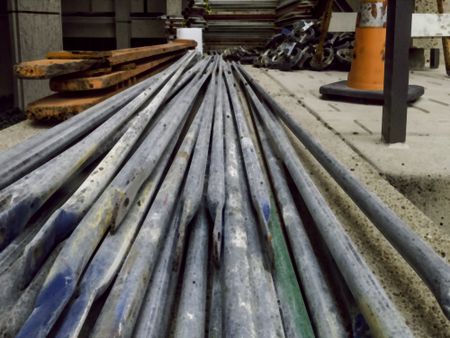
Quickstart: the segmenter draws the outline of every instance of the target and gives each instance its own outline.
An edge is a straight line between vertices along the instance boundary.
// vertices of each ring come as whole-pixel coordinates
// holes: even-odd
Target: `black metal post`
[[[405,142],[406,138],[407,114],[407,102],[409,75],[409,51],[411,36],[411,28],[412,14],[414,10],[414,0],[389,0],[387,18],[387,29],[385,59],[384,100],[382,123],[382,134],[386,143],[390,143]]]

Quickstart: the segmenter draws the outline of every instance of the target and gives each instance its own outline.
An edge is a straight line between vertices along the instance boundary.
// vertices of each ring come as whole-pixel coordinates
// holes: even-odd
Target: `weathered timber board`
[[[112,73],[94,77],[72,78],[54,78],[50,80],[50,87],[52,91],[60,92],[94,90],[102,89],[111,87],[119,83],[127,80],[156,67],[179,56],[179,54],[168,56],[139,65],[136,65],[135,69],[112,72]]]
[[[16,75],[21,78],[34,79],[46,79],[71,73],[83,71],[96,67],[99,67],[104,63],[100,60],[87,59],[79,60],[55,59],[41,59],[43,60],[25,61],[14,66],[14,70]]]
[[[109,65],[116,65],[141,59],[153,56],[190,48],[195,48],[197,43],[193,40],[183,40],[175,40],[166,44],[155,45],[135,48],[129,48],[103,52],[88,51],[84,52],[80,51],[73,52],[67,51],[59,51],[47,53],[47,58],[51,59],[55,58],[64,59],[80,59],[84,58],[91,59],[106,59]]]
[[[158,67],[143,74],[136,78],[131,79],[120,84],[120,88],[117,86],[104,90],[87,92],[65,93],[59,93],[43,98],[32,103],[27,106],[26,113],[27,118],[33,120],[65,120],[106,99],[120,92],[134,84],[147,78],[163,70],[170,63],[166,63]]]

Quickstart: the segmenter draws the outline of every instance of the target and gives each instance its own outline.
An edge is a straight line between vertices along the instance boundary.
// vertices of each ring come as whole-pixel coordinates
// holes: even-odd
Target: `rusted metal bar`
[[[277,151],[282,158],[314,220],[322,237],[326,243],[331,253],[363,313],[368,320],[373,333],[381,337],[414,337],[404,319],[391,301],[375,276],[351,240],[304,168],[281,125],[269,112],[257,97],[242,74],[238,71],[238,75],[252,100],[267,132],[270,136]]]

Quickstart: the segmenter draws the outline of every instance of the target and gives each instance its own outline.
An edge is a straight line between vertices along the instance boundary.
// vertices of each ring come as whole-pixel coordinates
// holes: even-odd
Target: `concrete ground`
[[[442,74],[431,72],[414,72],[411,79],[413,83],[425,85],[427,92],[424,98],[413,105],[409,111],[408,137],[406,145],[389,147],[380,142],[381,116],[381,107],[320,100],[318,92],[319,85],[346,78],[346,73],[300,71],[292,72],[258,69],[247,66],[248,71],[301,123],[336,157],[400,216],[443,257],[448,261],[450,257],[450,231],[447,221],[450,208],[443,207],[450,196],[448,185],[450,159],[445,155],[450,139],[450,96],[446,92],[449,82]],[[450,337],[450,322],[445,318],[431,293],[417,275],[380,233],[296,139],[292,138],[301,159],[346,230],[390,297],[401,312],[417,337]],[[0,152],[41,131],[48,127],[25,121],[0,131]]]

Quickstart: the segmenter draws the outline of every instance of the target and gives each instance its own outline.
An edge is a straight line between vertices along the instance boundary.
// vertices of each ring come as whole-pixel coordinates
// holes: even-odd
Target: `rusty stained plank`
[[[116,50],[99,52],[91,51],[77,51],[73,52],[67,51],[56,51],[47,53],[47,58],[52,59],[56,58],[63,59],[105,59],[111,65],[115,65],[153,56],[190,48],[195,48],[197,43],[193,40],[183,40],[179,39],[169,43],[157,45],[133,48],[122,49]]]
[[[75,78],[54,78],[50,80],[50,90],[58,92],[78,91],[91,90],[95,90],[108,88],[127,80],[135,77],[147,71],[155,68],[162,64],[180,56],[180,54],[177,54],[168,56],[139,65],[136,65],[134,69],[118,71],[98,76]]]
[[[128,81],[122,82],[120,87],[114,89],[83,93],[65,93],[59,93],[48,96],[33,102],[27,106],[26,113],[27,118],[33,120],[65,120],[95,105],[133,85],[137,82],[141,81],[163,70],[164,69],[164,65],[137,78],[129,79]]]
[[[87,70],[94,67],[102,66],[103,62],[100,60],[87,59],[79,60],[53,59],[43,59],[41,60],[36,60],[23,62],[14,66],[14,72],[19,78],[36,79],[47,79],[53,77]]]

